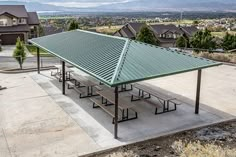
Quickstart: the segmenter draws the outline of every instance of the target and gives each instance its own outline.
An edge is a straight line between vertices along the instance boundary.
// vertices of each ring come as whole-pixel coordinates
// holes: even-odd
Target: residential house
[[[176,39],[179,37],[184,35],[184,33],[180,28],[175,26],[176,25],[169,24],[171,25],[158,24],[156,25],[150,25],[151,30],[153,31],[160,44],[160,46],[165,47],[175,47]]]
[[[153,31],[155,36],[159,42],[161,47],[175,47],[177,38],[181,36],[185,36],[186,38],[190,38],[199,30],[194,26],[182,26],[178,27],[172,24],[167,25],[161,24],[158,24],[154,25],[149,25],[149,28]],[[142,26],[146,24],[144,23],[128,23],[119,30],[113,34],[116,36],[119,36],[128,38],[133,39],[135,40]]]
[[[2,45],[11,45],[16,43],[16,39],[19,37],[26,43],[29,38],[33,38],[38,37],[38,33],[39,21],[38,16],[36,12],[27,12],[24,5],[0,5],[0,38]]]
[[[145,23],[129,23],[127,24],[121,28],[121,29],[114,33],[114,36],[126,37],[127,38],[133,39],[134,39],[134,41],[137,36],[139,32],[143,25],[144,27]]]

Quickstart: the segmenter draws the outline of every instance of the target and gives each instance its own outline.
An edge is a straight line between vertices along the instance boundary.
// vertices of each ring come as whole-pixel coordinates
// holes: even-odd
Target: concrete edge
[[[236,66],[236,63],[224,62],[222,62],[224,66],[225,65],[232,66]]]
[[[141,143],[149,140],[153,140],[163,137],[171,136],[178,133],[182,133],[187,131],[191,131],[196,129],[200,129],[206,127],[210,127],[218,124],[222,124],[230,122],[236,121],[236,118],[228,118],[230,119],[223,120],[216,122],[214,122],[210,124],[199,125],[192,127],[188,129],[181,129],[174,131],[173,131],[169,133],[162,133],[158,136],[154,136],[147,138],[147,137],[143,140],[141,140],[124,144],[123,145],[112,148],[106,148],[108,149],[104,148],[103,150],[96,151],[88,154],[84,153],[78,156],[83,157],[91,157],[96,155],[100,155],[100,154],[104,153],[108,152],[107,153],[114,150],[114,151],[123,147],[123,146],[127,146]]]
[[[37,68],[29,68],[21,70],[19,69],[14,69],[0,70],[0,73],[7,74],[15,74],[24,73],[33,72],[37,71]],[[54,69],[58,69],[54,66],[50,66],[46,67],[42,67],[41,66],[40,71],[44,71]],[[67,65],[67,67],[71,68],[72,67],[74,66]]]
[[[33,72],[37,71],[37,68],[29,68],[25,69],[21,69],[23,70],[17,69],[12,69],[4,70],[0,70],[0,73],[7,74],[17,74],[22,73]],[[52,69],[56,69],[56,67],[52,66],[48,66],[50,67],[43,67],[39,70],[43,71]]]

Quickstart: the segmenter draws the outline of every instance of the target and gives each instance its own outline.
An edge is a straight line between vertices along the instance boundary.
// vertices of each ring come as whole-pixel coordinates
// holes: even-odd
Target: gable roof
[[[16,17],[23,18],[27,18],[28,16],[27,12],[24,5],[0,5],[0,14],[2,14],[6,12]]]
[[[193,26],[182,26],[180,27],[182,31],[183,30],[188,36],[193,36],[195,32],[196,33],[198,31],[197,27]]]
[[[79,69],[98,79],[109,86],[116,86],[120,84],[130,83],[144,80],[154,78],[175,74],[200,69],[220,65],[221,63],[202,58],[196,57],[186,54],[180,52],[167,50],[167,49],[154,46],[135,41],[125,38],[110,36],[96,33],[80,30],[75,30],[37,38],[28,40],[34,45],[47,51],[52,54],[73,65]]]
[[[113,35],[118,36],[120,36],[130,38],[134,38],[136,37],[136,33],[139,33],[140,30],[143,25],[145,25],[145,23],[128,23],[125,25],[120,29],[113,34]]]
[[[133,28],[136,33],[138,33],[144,24],[145,26],[145,23],[128,23],[128,25],[129,25]]]
[[[1,12],[0,15],[3,15],[11,17],[17,17],[7,12]]]
[[[155,25],[150,25],[150,26],[153,30],[154,32],[158,34],[162,34],[168,31],[170,31],[174,33],[176,33],[183,34],[183,33],[179,28],[172,24],[167,25],[161,24],[157,24]]]
[[[135,36],[127,26],[125,27],[124,27],[118,32],[123,36],[121,37],[126,37],[131,38],[135,37]],[[123,34],[123,32],[124,32],[124,33]]]
[[[39,21],[38,16],[36,12],[28,12],[28,24],[31,25],[39,25]]]

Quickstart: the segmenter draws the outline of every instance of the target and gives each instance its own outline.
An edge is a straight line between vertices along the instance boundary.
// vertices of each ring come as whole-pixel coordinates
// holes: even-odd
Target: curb
[[[17,69],[12,69],[4,70],[0,70],[0,73],[7,74],[17,74],[22,73],[33,72],[37,71],[37,68],[29,68],[25,69],[21,69],[23,70]],[[44,71],[52,69],[58,69],[54,66],[50,66],[46,67],[42,67],[41,66],[40,71]],[[67,65],[67,67],[71,68],[72,67],[74,66]]]
[[[4,70],[0,70],[0,73],[7,74],[17,74],[22,73],[33,72],[37,71],[37,68],[30,68],[26,69],[22,69],[24,70],[16,69],[12,69]],[[57,69],[55,68],[57,67],[51,66],[47,67],[44,67],[40,68],[41,71],[53,69]]]
[[[158,140],[158,138],[161,138],[175,135],[176,134],[182,133],[188,131],[192,131],[197,129],[201,129],[205,127],[210,127],[220,124],[229,123],[227,122],[232,122],[236,121],[236,118],[231,118],[224,120],[212,123],[213,124],[208,124],[200,125],[187,129],[182,129],[175,131],[171,132],[173,133],[167,134],[160,134],[160,136],[154,137],[152,137],[148,139],[146,139],[139,141],[129,143],[119,146],[112,148],[108,148],[103,150],[99,150],[91,153],[85,154],[87,153],[79,155],[81,157],[90,157],[103,154],[104,153],[108,153],[112,151],[115,151],[125,146],[129,146],[131,145],[138,144],[149,141],[150,140]]]

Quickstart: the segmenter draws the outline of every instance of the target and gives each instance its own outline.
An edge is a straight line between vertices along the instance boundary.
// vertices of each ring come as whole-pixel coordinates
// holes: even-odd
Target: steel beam
[[[119,95],[118,86],[116,86],[115,89],[115,111],[114,126],[114,138],[117,139],[118,137],[118,99]]]
[[[40,52],[38,46],[37,48],[37,69],[39,75],[40,73]]]
[[[66,62],[62,61],[62,94],[65,95],[65,63]]]
[[[196,97],[195,108],[195,114],[199,114],[199,108],[200,98],[201,84],[201,80],[202,70],[200,70],[202,69],[198,70],[197,83]]]

